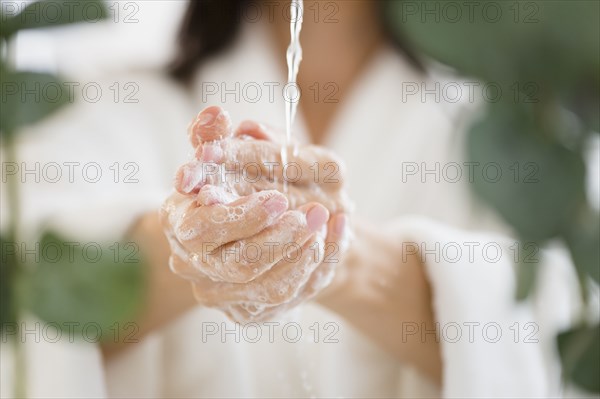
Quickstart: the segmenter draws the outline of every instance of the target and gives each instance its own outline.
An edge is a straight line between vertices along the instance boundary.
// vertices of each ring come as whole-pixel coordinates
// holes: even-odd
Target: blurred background
[[[78,322],[77,330],[93,321],[108,332],[113,324],[131,319],[140,308],[146,285],[143,256],[132,243],[121,240],[133,213],[155,208],[169,192],[166,186],[118,185],[122,201],[111,205],[113,183],[159,178],[169,182],[185,145],[185,137],[145,144],[110,131],[111,122],[151,129],[151,123],[128,116],[132,108],[146,106],[160,113],[160,101],[172,93],[168,86],[144,84],[146,71],[166,70],[176,55],[177,34],[188,3],[182,0],[77,2],[61,1],[1,1],[2,145],[2,236],[2,397],[23,396],[27,391],[27,375],[35,375],[36,356],[55,357],[58,363],[73,362],[80,355],[63,342],[28,357],[22,351],[22,330],[39,319],[52,324],[51,329],[66,331],[64,322]],[[456,2],[386,1],[391,26],[425,62],[458,78],[496,83],[507,90],[516,82],[529,83],[513,90],[530,101],[487,101],[478,119],[467,126],[466,159],[478,162],[499,162],[507,171],[514,164],[535,163],[543,173],[537,185],[513,184],[510,179],[499,184],[476,178],[470,185],[473,194],[493,210],[519,240],[542,246],[559,242],[570,253],[585,304],[581,314],[592,313],[557,338],[566,378],[585,391],[599,392],[600,350],[596,292],[599,279],[600,181],[600,60],[599,3],[595,1],[547,1],[483,2],[483,8],[503,10],[504,17],[476,12],[474,19],[456,16]],[[47,176],[36,182],[35,174],[53,172],[22,163],[24,159],[60,163],[65,174],[64,161],[96,162],[100,171],[111,178],[88,189],[62,181],[55,185]],[[92,128],[98,120],[71,106],[76,102],[60,82],[94,83],[104,88],[104,101],[113,102],[105,111],[106,127]],[[160,128],[184,131],[194,109],[170,109]],[[516,301],[527,297],[535,282],[536,268],[519,268]],[[44,87],[58,87],[60,100],[48,100],[48,93],[21,95],[22,87],[35,87],[36,81]],[[169,166],[151,165],[145,157],[161,147],[175,159]],[[82,258],[66,259],[74,235],[79,246],[88,246],[97,257],[75,252]],[[59,111],[63,118],[80,119],[79,124],[64,129],[61,121],[53,119]],[[71,147],[70,138],[76,133],[86,138],[84,145]],[[70,385],[70,380],[48,376],[50,385]],[[34,168],[32,174],[23,181],[22,167]],[[115,96],[134,99],[132,104],[111,99]],[[42,397],[44,393],[29,387],[29,395]],[[91,155],[99,148],[112,157]],[[421,11],[434,9],[439,19]],[[46,184],[52,191],[36,191]],[[137,105],[138,90],[145,91]],[[110,224],[106,212],[113,212]],[[102,393],[102,386],[90,390]],[[178,150],[168,150],[170,143]]]
[[[166,67],[174,55],[177,29],[187,5],[187,1],[150,1],[138,2],[117,1],[105,3],[107,16],[105,20],[96,20],[92,18],[96,8],[89,8],[89,22],[84,21],[75,25],[23,31],[15,38],[18,49],[14,60],[17,68],[36,71],[60,73],[70,77],[95,77],[105,73],[135,68]],[[19,11],[31,1],[17,2],[3,1],[4,15],[8,15],[13,6]]]

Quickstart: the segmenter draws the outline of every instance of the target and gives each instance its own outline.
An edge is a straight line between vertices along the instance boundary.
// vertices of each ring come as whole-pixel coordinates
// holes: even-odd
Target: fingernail
[[[231,120],[227,112],[218,106],[212,106],[205,109],[198,114],[191,129],[192,141],[207,142],[219,140],[231,133]]]
[[[309,210],[306,216],[307,223],[308,229],[315,233],[325,223],[326,223],[329,217],[329,213],[326,208],[320,205],[315,205]]]
[[[282,213],[286,210],[288,205],[287,198],[283,196],[279,195],[274,195],[265,202],[264,206],[268,213],[272,215],[277,215]]]
[[[338,215],[335,222],[334,227],[334,233],[339,237],[343,235],[345,230],[347,219],[345,215]]]
[[[250,131],[260,129],[260,125],[257,123],[253,121],[246,120],[242,122],[241,122],[238,128],[238,131],[240,134],[244,134]]]
[[[260,140],[266,140],[270,141],[272,139],[267,132],[267,130],[263,125],[259,123],[254,121],[247,120],[240,123],[235,133],[237,137],[246,138],[252,138]]]
[[[182,193],[187,194],[191,192],[193,188],[192,174],[189,168],[189,165],[184,165],[178,172],[177,179],[179,188]]]
[[[220,107],[212,106],[205,109],[198,114],[196,122],[198,125],[203,127],[213,124],[216,119],[221,112]]]
[[[188,164],[183,166],[180,170],[180,175],[178,176],[181,185],[180,186],[181,192],[188,194],[201,187],[203,178],[202,177],[202,170],[200,164],[196,164],[192,165]]]

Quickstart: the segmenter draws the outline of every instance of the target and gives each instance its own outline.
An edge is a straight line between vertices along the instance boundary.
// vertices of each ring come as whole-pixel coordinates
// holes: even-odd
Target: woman
[[[552,336],[568,319],[568,310],[552,304],[568,303],[565,283],[551,293],[540,289],[531,303],[517,304],[513,301],[512,241],[498,234],[508,231],[469,196],[467,178],[456,181],[439,177],[444,164],[463,165],[461,128],[471,104],[430,101],[403,92],[407,82],[422,88],[448,78],[422,66],[405,46],[392,37],[381,12],[384,2],[358,1],[306,2],[302,44],[305,51],[298,82],[303,93],[294,136],[302,144],[293,160],[302,166],[302,176],[312,176],[312,165],[344,164],[333,182],[314,179],[290,183],[285,196],[279,178],[242,179],[239,183],[192,173],[208,165],[264,165],[265,159],[278,163],[282,135],[260,125],[284,126],[284,99],[278,94],[284,80],[289,23],[283,4],[260,3],[261,18],[247,16],[253,2],[191,2],[180,35],[181,48],[170,77],[147,74],[134,76],[144,94],[139,104],[126,110],[113,104],[66,111],[92,129],[101,130],[105,149],[94,148],[80,155],[83,160],[110,154],[110,158],[138,163],[141,183],[130,191],[119,187],[119,200],[105,230],[127,229],[151,264],[150,294],[146,312],[139,324],[140,344],[103,347],[107,393],[112,396],[240,397],[337,396],[371,397],[458,396],[543,396],[559,394],[559,371],[554,358]],[[255,271],[238,262],[198,259],[193,254],[211,256],[223,246],[252,242],[265,250],[265,242],[291,243],[305,249],[295,261],[286,261],[277,248],[273,259],[254,262]],[[131,224],[131,215],[159,204],[174,172],[192,150],[182,132],[190,116],[211,103],[193,122],[189,132],[196,158],[179,169],[175,192],[164,203],[161,224],[154,209]],[[256,340],[225,316],[238,320],[267,320],[258,326],[262,338],[275,331],[273,339]],[[539,327],[530,345],[510,335],[528,323]],[[224,225],[214,222],[244,204],[244,214]],[[547,256],[548,270],[562,269],[567,262],[558,255]],[[478,249],[490,244],[505,251],[503,256],[493,257]],[[444,252],[450,243],[465,250],[457,257]],[[56,121],[65,136],[56,140],[72,138],[75,131]],[[324,262],[332,247],[338,262]],[[557,279],[548,271],[542,278],[555,283]],[[281,294],[274,284],[288,281]],[[99,187],[92,187],[88,198],[96,197]],[[300,267],[306,270],[304,277],[293,274]],[[543,309],[533,306],[537,300],[545,300]],[[305,251],[316,242],[317,252]],[[350,217],[353,202],[357,211]]]

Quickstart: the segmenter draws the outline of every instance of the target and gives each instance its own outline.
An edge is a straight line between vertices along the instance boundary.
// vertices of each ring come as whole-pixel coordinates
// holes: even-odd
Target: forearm
[[[434,331],[434,317],[431,305],[431,293],[422,263],[417,255],[404,256],[401,251],[402,245],[400,237],[393,237],[363,223],[355,223],[356,238],[344,259],[340,262],[335,280],[330,287],[317,298],[318,302],[341,316],[386,351],[406,363],[410,363],[439,384],[441,380],[441,362],[439,344],[433,334],[420,335],[425,328],[429,331]],[[418,328],[418,334],[403,336],[403,327],[408,323]]]
[[[147,289],[143,308],[136,322],[138,329],[135,338],[138,340],[154,330],[163,326],[197,305],[188,281],[179,277],[170,271],[168,264],[170,249],[165,237],[156,212],[152,212],[140,218],[130,231],[129,239],[137,243],[146,268]],[[120,342],[116,343],[111,342],[101,347],[106,359],[133,345]]]

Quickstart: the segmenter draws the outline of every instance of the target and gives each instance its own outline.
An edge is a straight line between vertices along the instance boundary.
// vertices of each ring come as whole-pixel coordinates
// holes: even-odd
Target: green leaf
[[[563,367],[563,374],[581,388],[596,393],[600,392],[600,358],[600,324],[592,327],[581,326],[559,334],[557,338],[557,344]]]
[[[465,15],[464,10],[457,11],[456,16],[448,14],[449,10],[443,11],[443,2],[431,1],[417,1],[415,2],[390,2],[393,6],[392,12],[399,34],[405,37],[417,49],[439,61],[456,68],[461,72],[468,75],[481,77],[498,76],[515,73],[510,64],[506,62],[504,51],[501,47],[505,36],[512,26],[510,19],[506,18],[500,18],[497,23],[487,22],[482,12]]]
[[[471,4],[428,0],[414,2],[392,2],[392,9],[390,14],[396,23],[398,33],[417,49],[437,60],[455,68],[461,73],[500,83],[537,82],[544,91],[550,92],[553,88],[570,86],[574,80],[598,83],[597,72],[600,68],[599,1],[553,1],[501,2],[485,0]]]
[[[561,94],[561,99],[565,107],[576,114],[582,121],[588,131],[600,133],[600,76],[596,76],[598,81],[587,80],[578,84],[574,83],[572,88],[565,89]]]
[[[533,108],[498,103],[490,106],[488,114],[471,128],[468,139],[468,156],[472,162],[476,162],[482,173],[474,173],[473,186],[476,193],[496,210],[516,231],[522,240],[540,242],[558,236],[576,217],[585,201],[585,165],[580,154],[565,147],[559,140],[560,133],[564,133],[559,120],[552,120],[558,112],[545,111],[549,114],[541,118],[535,116]]]
[[[576,268],[585,275],[588,275],[600,284],[600,215],[596,212],[590,211],[585,214],[583,219],[572,224],[565,234],[565,239],[568,246]]]
[[[2,28],[0,28],[0,35],[3,37],[8,37],[20,30],[38,28],[59,26],[68,24],[84,22],[94,23],[107,17],[107,11],[103,1],[99,0],[73,1],[75,0],[45,0],[32,3],[21,9],[23,3],[19,3],[15,2],[5,7],[5,11],[2,16]]]
[[[27,295],[29,309],[43,320],[57,324],[67,331],[69,324],[74,325],[75,330],[84,328],[91,323],[97,323],[105,333],[115,323],[133,322],[142,303],[144,295],[144,281],[143,266],[134,247],[128,249],[122,244],[116,246],[101,246],[98,252],[99,243],[78,243],[64,239],[52,232],[44,233],[40,243],[39,258],[30,277]],[[115,260],[115,254],[120,255]]]
[[[0,335],[3,335],[8,329],[10,325],[16,325],[16,307],[14,284],[17,264],[15,259],[17,255],[15,245],[0,235],[0,321]]]
[[[63,82],[56,77],[47,73],[24,72],[17,72],[2,68],[0,72],[0,83],[2,88],[0,114],[0,130],[4,135],[23,126],[37,122],[50,115],[73,100]]]

